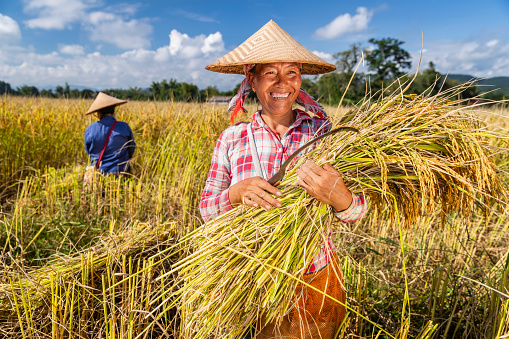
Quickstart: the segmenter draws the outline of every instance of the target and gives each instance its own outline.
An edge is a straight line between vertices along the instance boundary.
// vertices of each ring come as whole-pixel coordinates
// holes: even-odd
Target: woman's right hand
[[[270,194],[280,197],[282,196],[281,191],[267,182],[267,181],[260,177],[253,177],[241,181],[229,187],[229,197],[230,203],[234,206],[241,204],[245,204],[254,207],[261,207],[267,210],[271,209],[273,207],[281,207],[281,203]]]

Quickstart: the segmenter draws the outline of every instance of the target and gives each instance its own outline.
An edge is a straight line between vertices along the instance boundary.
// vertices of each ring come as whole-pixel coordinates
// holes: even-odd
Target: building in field
[[[208,104],[225,105],[229,104],[231,97],[229,96],[213,96],[209,98],[208,98],[207,102]]]

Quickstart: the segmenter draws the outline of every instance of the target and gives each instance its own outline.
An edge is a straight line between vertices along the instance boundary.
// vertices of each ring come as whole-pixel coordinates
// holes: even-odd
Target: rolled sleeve
[[[222,134],[215,146],[212,158],[211,165],[203,192],[201,197],[200,206],[200,210],[202,217],[206,222],[229,210],[233,209],[232,208],[229,198],[229,188],[231,181],[230,161],[227,156],[226,147],[223,141],[224,135]]]
[[[367,203],[365,198],[363,194],[352,193],[352,202],[350,206],[345,210],[339,212],[333,211],[337,218],[344,222],[353,222],[357,221],[361,219],[365,213],[367,209]]]

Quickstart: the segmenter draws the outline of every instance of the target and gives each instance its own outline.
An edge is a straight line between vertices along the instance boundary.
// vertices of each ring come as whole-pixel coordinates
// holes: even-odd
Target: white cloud
[[[312,51],[312,53],[316,55],[325,61],[329,62],[330,63],[335,64],[336,60],[334,58],[332,54],[318,51],[314,50],[316,51]]]
[[[193,58],[201,54],[210,54],[215,52],[224,50],[224,44],[221,33],[219,32],[205,36],[204,33],[193,38],[189,37],[186,33],[183,34],[174,29],[173,29],[169,35],[170,39],[169,52],[171,55],[175,55],[179,54],[189,58]]]
[[[427,66],[430,61],[434,63],[439,73],[466,74],[478,77],[488,77],[504,75],[509,75],[509,58],[506,57],[509,55],[509,42],[500,40],[480,41],[470,41],[466,42],[462,41],[442,40],[428,43],[423,54],[422,66]],[[411,53],[415,62],[419,61],[419,50]]]
[[[84,47],[80,45],[74,44],[72,45],[61,45],[59,48],[60,53],[64,54],[73,55],[83,55],[84,53]]]
[[[33,13],[38,16],[36,18],[25,21],[25,24],[32,29],[37,28],[49,30],[54,29],[61,30],[70,26],[71,23],[77,22],[83,19],[87,8],[88,8],[93,4],[93,0],[26,0],[25,3],[24,11],[28,13]]]
[[[90,39],[93,41],[99,41],[113,44],[122,49],[145,48],[150,47],[150,41],[147,37],[153,32],[153,27],[144,20],[132,19],[127,21],[118,15],[117,14],[102,12],[99,11],[90,13],[88,17],[88,23],[87,28],[91,33]]]
[[[357,13],[356,15],[352,16],[348,13],[340,15],[337,17],[330,23],[325,26],[320,28],[315,31],[314,36],[318,38],[327,40],[336,38],[346,34],[357,33],[367,29],[370,21],[373,15],[373,11],[371,11],[364,7],[358,7],[356,11]]]
[[[2,15],[0,12],[0,41],[6,42],[7,41],[13,41],[21,39],[21,32],[18,24],[15,20],[8,16]]]
[[[493,47],[498,44],[499,41],[495,39],[493,40],[491,40],[486,43],[486,46],[489,47]]]
[[[97,51],[89,54],[62,54],[64,48],[71,50],[80,51],[79,45],[62,46],[59,53],[39,54],[25,50],[13,49],[9,51],[0,51],[0,73],[3,81],[10,83],[14,87],[26,84],[43,87],[62,85],[66,82],[70,84],[84,86],[95,89],[142,87],[148,87],[154,81],[173,78],[180,82],[190,82],[195,84],[200,88],[205,88],[210,85],[216,85],[219,89],[229,90],[242,80],[242,76],[221,74],[205,70],[205,66],[216,60],[228,52],[224,48],[224,43],[220,32],[208,35],[199,35],[192,38],[175,30],[170,35],[171,41],[169,45],[152,50],[143,48],[133,49],[117,55],[104,55]]]

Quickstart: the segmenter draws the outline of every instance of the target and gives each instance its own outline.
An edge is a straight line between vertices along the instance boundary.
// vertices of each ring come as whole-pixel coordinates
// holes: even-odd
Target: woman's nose
[[[284,75],[280,74],[277,77],[276,81],[276,85],[286,85],[288,82],[288,77]]]

